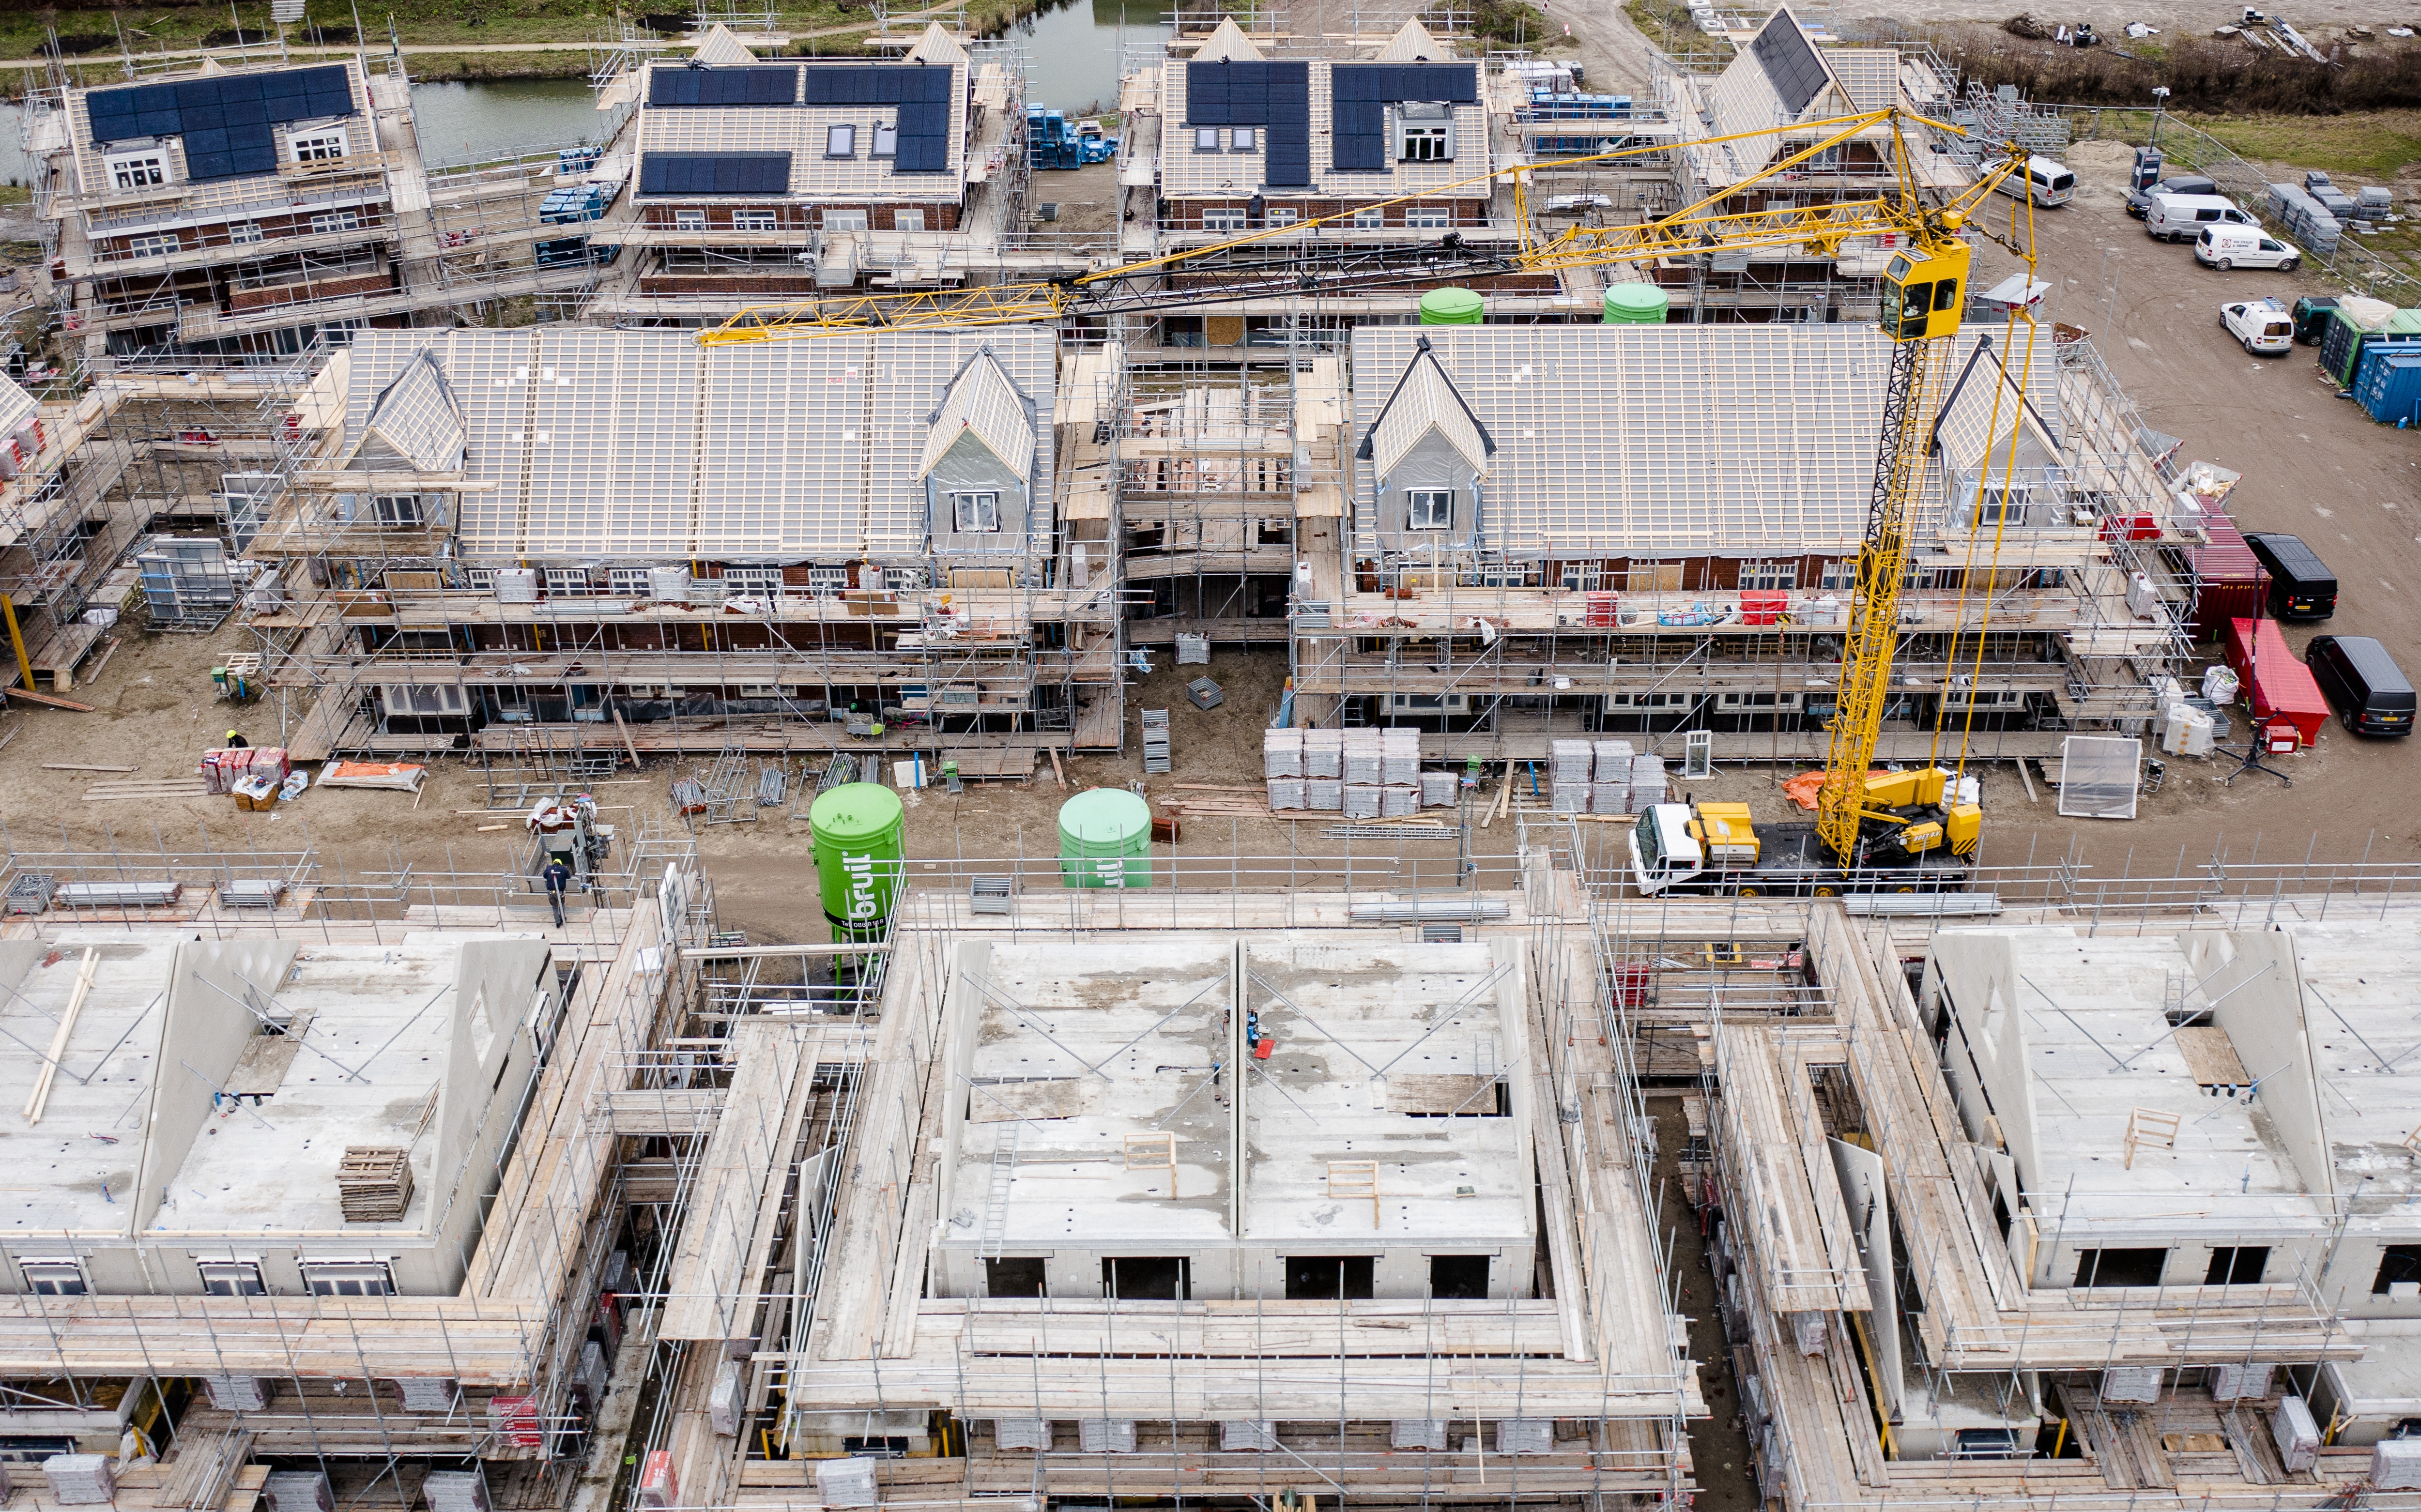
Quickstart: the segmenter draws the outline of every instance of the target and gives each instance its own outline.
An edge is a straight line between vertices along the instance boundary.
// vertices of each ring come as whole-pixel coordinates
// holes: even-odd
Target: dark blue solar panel
[[[1475,64],[1340,64],[1332,66],[1332,163],[1339,171],[1384,171],[1388,168],[1384,116],[1385,104],[1407,101],[1470,103],[1477,101]]]
[[[796,102],[797,70],[794,67],[744,67],[658,69],[651,73],[648,103],[655,106],[789,105]]]
[[[351,115],[355,110],[349,79],[343,67],[320,67],[93,92],[86,99],[95,142],[105,143],[145,136],[184,136],[188,177],[197,181],[275,171],[277,162],[271,124]]]
[[[954,87],[953,69],[945,65],[809,64],[802,68],[804,104],[897,106],[898,148],[890,170],[895,174],[947,172]]]
[[[1298,187],[1311,183],[1308,145],[1308,64],[1304,62],[1198,61],[1188,63],[1186,121],[1189,126],[1257,126],[1265,128],[1266,182],[1272,186]]]
[[[642,155],[639,195],[721,195],[783,194],[789,191],[790,154],[785,151],[728,153],[647,153]]]

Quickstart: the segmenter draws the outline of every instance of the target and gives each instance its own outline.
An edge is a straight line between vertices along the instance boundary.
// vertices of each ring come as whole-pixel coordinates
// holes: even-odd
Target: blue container
[[[2370,419],[2382,424],[2421,424],[2421,348],[2389,344],[2366,354],[2363,379],[2355,396]]]

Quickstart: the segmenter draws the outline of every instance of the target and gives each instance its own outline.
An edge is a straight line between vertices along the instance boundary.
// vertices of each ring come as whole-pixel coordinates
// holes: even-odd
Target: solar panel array
[[[1266,132],[1264,183],[1273,187],[1299,187],[1311,185],[1309,63],[1301,61],[1268,62],[1218,60],[1187,63],[1186,121],[1193,126],[1258,126]]]
[[[804,102],[810,105],[872,104],[897,106],[898,137],[894,174],[947,172],[955,71],[951,67],[916,64],[876,66],[839,64],[804,67]]]
[[[639,195],[726,195],[787,194],[789,186],[791,154],[786,151],[714,153],[650,152],[642,154]]]
[[[660,107],[700,107],[734,105],[789,105],[797,102],[798,70],[795,67],[660,68],[650,72],[648,104]]]
[[[87,93],[86,104],[92,138],[97,144],[152,137],[181,136],[188,178],[198,182],[277,171],[277,154],[273,126],[303,120],[346,117],[356,113],[348,71],[342,65],[205,78]]]
[[[1332,148],[1333,164],[1340,171],[1384,171],[1389,164],[1383,109],[1387,104],[1406,101],[1476,103],[1476,65],[1460,64],[1333,64],[1330,69],[1331,101],[1334,122]]]
[[[1796,118],[1832,80],[1813,46],[1787,13],[1777,11],[1753,40],[1749,50],[1763,70],[1786,111]]]

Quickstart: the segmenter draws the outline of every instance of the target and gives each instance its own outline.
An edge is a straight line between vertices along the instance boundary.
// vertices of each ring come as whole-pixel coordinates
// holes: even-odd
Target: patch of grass
[[[1710,57],[1718,65],[1728,61],[1736,50],[1726,39],[1707,34],[1698,27],[1683,0],[1624,0],[1623,10],[1651,42],[1677,58]]]
[[[31,202],[32,191],[29,186],[14,184],[0,184],[0,207],[22,205]]]
[[[2421,160],[2421,112],[2389,111],[2327,116],[2187,117],[2183,117],[2250,161],[2280,163],[2367,179],[2392,179],[2404,166]]]

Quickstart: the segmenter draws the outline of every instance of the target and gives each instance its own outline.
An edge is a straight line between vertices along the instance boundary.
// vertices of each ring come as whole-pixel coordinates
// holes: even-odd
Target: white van
[[[2254,218],[2224,197],[2215,195],[2154,195],[2146,213],[2146,231],[2155,239],[2174,242],[2194,240],[2205,225],[2257,226]]]
[[[2297,247],[2264,234],[2259,228],[2228,225],[2210,225],[2200,230],[2195,244],[2195,257],[2198,262],[2222,270],[2242,268],[2290,271],[2299,266],[2301,254]]]
[[[2038,156],[2029,158],[2024,177],[2012,173],[2004,177],[1996,186],[1998,192],[2012,197],[2030,197],[2035,205],[2055,207],[2069,202],[2073,196],[2076,178],[2072,172],[2054,160]]]

